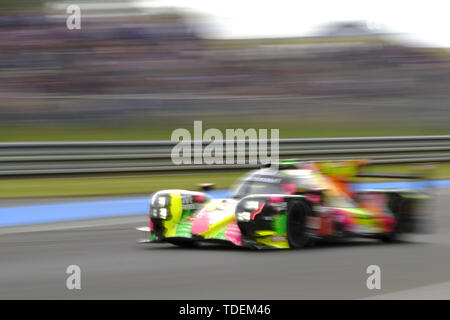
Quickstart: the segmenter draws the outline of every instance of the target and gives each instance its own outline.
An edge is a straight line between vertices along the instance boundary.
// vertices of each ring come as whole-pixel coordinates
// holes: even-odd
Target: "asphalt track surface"
[[[403,242],[396,244],[384,244],[374,240],[353,240],[335,244],[324,244],[303,250],[253,251],[213,245],[195,249],[179,248],[169,244],[139,244],[135,242],[141,235],[133,228],[146,224],[147,220],[145,215],[65,222],[30,226],[0,228],[0,299],[363,299],[367,298],[396,299],[450,299],[450,189],[436,190],[433,212],[435,229],[432,234],[410,236]],[[66,267],[76,264],[81,267],[81,290],[67,290],[66,285]],[[374,264],[381,267],[381,290],[369,290],[366,286],[366,267]]]

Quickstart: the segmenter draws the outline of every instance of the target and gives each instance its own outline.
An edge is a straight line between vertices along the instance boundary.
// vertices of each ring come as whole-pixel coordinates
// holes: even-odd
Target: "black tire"
[[[396,219],[397,223],[393,231],[389,233],[383,234],[380,238],[381,241],[387,243],[395,243],[400,241],[400,235],[404,232],[405,218],[405,202],[403,197],[395,193],[390,195],[389,204],[388,203],[389,208],[393,214],[395,219]]]
[[[186,239],[172,239],[168,240],[168,238],[166,241],[174,245],[186,248],[195,248],[199,246],[198,242],[192,240]]]
[[[385,243],[394,243],[398,242],[398,234],[395,232],[390,232],[392,233],[387,233],[380,236],[380,240]]]
[[[287,236],[290,247],[296,249],[306,247],[309,243],[309,237],[307,227],[307,217],[312,215],[312,210],[310,205],[306,201],[302,200],[295,200],[288,203],[287,224]]]

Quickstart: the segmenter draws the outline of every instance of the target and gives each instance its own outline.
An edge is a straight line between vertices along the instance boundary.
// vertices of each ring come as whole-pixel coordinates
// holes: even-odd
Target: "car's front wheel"
[[[198,242],[188,239],[166,239],[167,242],[177,246],[188,248],[194,248],[199,246]]]
[[[287,224],[287,234],[288,242],[291,248],[301,248],[306,246],[309,242],[309,234],[307,228],[307,218],[312,215],[312,209],[310,205],[304,200],[295,200],[288,203]]]

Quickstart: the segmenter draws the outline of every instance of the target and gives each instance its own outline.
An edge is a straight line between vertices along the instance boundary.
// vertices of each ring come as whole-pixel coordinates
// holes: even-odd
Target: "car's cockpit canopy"
[[[288,193],[283,190],[282,186],[286,179],[280,176],[279,173],[270,171],[269,169],[260,169],[262,170],[257,170],[250,173],[239,181],[231,190],[232,196],[234,198],[241,198],[248,195],[257,194],[283,194]]]
[[[241,198],[249,195],[260,194],[281,194],[290,195],[307,193],[325,191],[327,197],[332,203],[339,202],[341,206],[352,206],[346,202],[351,202],[335,181],[324,175],[314,163],[308,162],[290,162],[283,164],[277,168],[267,167],[253,171],[238,181],[231,190],[233,198]],[[341,202],[347,203],[343,205]]]

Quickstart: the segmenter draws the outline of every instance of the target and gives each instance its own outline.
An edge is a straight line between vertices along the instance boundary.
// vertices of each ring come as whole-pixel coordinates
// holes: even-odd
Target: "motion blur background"
[[[449,195],[450,175],[450,136],[419,138],[423,135],[450,135],[450,26],[448,0],[313,0],[71,0],[0,0],[0,299],[124,298],[139,299],[264,299],[359,298],[427,286],[417,297],[449,299],[450,232]],[[192,132],[194,120],[203,120],[203,128],[270,128],[279,129],[280,138],[414,136],[402,139],[336,141],[322,140],[322,146],[299,144],[299,152],[315,147],[322,158],[335,158],[342,150],[361,149],[344,155],[392,160],[401,157],[403,161],[367,168],[378,172],[425,173],[427,179],[440,181],[396,181],[388,187],[426,189],[432,196],[430,214],[436,218],[437,233],[419,236],[394,246],[367,241],[328,245],[310,250],[255,253],[223,249],[185,250],[163,244],[137,247],[135,227],[148,224],[149,195],[158,189],[196,189],[198,183],[215,183],[219,192],[233,184],[243,172],[234,170],[175,171],[173,166],[159,172],[144,170],[151,165],[167,166],[156,155],[162,144],[152,142],[154,154],[132,140],[170,140],[173,129],[186,128]],[[75,264],[82,269],[82,290],[66,291],[66,267]],[[368,291],[366,268],[375,263],[383,269],[382,290]],[[69,30],[66,25],[69,4],[81,7],[81,30]],[[108,155],[110,143],[96,144],[43,143],[50,141],[124,141]],[[420,156],[422,164],[406,165]],[[439,167],[422,163],[445,161]],[[77,174],[91,168],[90,174]]]
[[[315,137],[423,134],[444,134],[449,132],[450,100],[449,27],[445,15],[445,1],[400,1],[316,1],[172,1],[168,0],[124,1],[84,1],[1,0],[0,17],[0,141],[169,139],[173,129],[183,127],[192,128],[193,120],[203,120],[204,127],[231,128],[280,128],[281,137]],[[67,8],[71,3],[81,7],[81,30],[69,30],[66,26]]]

